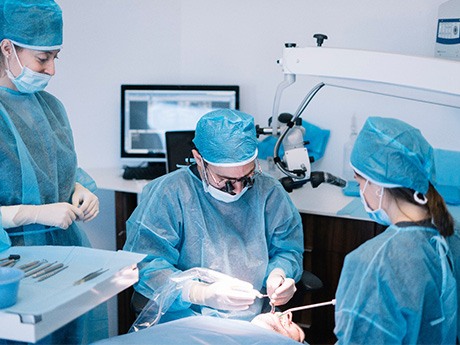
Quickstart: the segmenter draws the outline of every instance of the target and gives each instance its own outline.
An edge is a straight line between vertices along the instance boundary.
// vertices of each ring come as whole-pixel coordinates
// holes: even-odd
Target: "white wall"
[[[67,109],[72,126],[80,165],[84,168],[121,167],[120,152],[120,84],[130,84],[239,84],[241,88],[241,109],[254,115],[258,124],[265,125],[271,113],[276,87],[283,78],[280,67],[276,63],[285,42],[295,42],[300,46],[314,46],[313,33],[326,33],[329,37],[324,46],[371,50],[433,57],[438,6],[445,0],[351,0],[345,1],[327,0],[57,0],[64,12],[64,46],[57,64],[57,73],[47,89],[62,100]],[[420,128],[434,146],[459,150],[457,135],[460,131],[460,115],[458,110],[328,87],[320,91],[304,114],[304,119],[332,131],[325,157],[314,166],[315,170],[322,170],[341,175],[342,147],[348,137],[351,117],[355,112],[360,127],[368,115],[377,115],[399,117]],[[109,249],[114,243],[114,208],[113,193],[100,191],[101,215],[93,223],[83,224],[94,246]],[[306,77],[298,77],[298,81],[284,92],[280,111],[294,112],[305,93],[319,81]]]
[[[416,55],[432,56],[434,51],[437,10],[443,0],[377,0],[323,1],[300,0],[81,0],[57,0],[64,12],[64,47],[58,63],[57,74],[50,84],[49,90],[59,97],[66,106],[73,129],[80,164],[84,167],[120,167],[119,151],[120,141],[120,83],[154,83],[239,84],[241,88],[241,109],[254,115],[258,123],[265,125],[271,111],[275,90],[282,77],[281,69],[276,63],[285,42],[296,42],[299,46],[316,45],[312,36],[316,32],[326,33],[329,37],[325,46],[364,49]],[[339,153],[348,133],[350,117],[355,112],[362,123],[367,116],[376,114],[401,117],[428,131],[427,136],[435,146],[453,147],[452,139],[460,126],[458,111],[423,105],[337,89],[323,89],[303,116],[306,120],[330,129],[332,133],[328,154],[321,164],[321,168],[340,173],[334,162],[327,159]],[[280,110],[294,112],[306,91],[317,82],[309,77],[299,77],[297,82],[286,91]],[[438,125],[432,126],[435,118],[446,122],[447,135],[440,137]]]

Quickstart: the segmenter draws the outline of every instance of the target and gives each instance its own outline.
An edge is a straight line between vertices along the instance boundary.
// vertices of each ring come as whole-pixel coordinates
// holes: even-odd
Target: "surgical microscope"
[[[257,135],[272,135],[278,138],[274,148],[274,153],[273,157],[275,165],[287,176],[281,178],[280,181],[287,192],[292,192],[293,189],[301,187],[309,181],[314,189],[323,183],[331,184],[343,188],[346,186],[346,181],[327,172],[319,171],[311,171],[311,164],[314,158],[309,156],[306,146],[309,142],[304,142],[304,133],[305,129],[302,125],[301,115],[315,95],[326,84],[320,83],[317,85],[307,94],[294,114],[284,113],[277,116],[281,97],[283,90],[295,82],[295,74],[285,73],[284,79],[278,86],[275,96],[273,107],[272,116],[269,120],[269,127],[264,127],[256,126]],[[317,46],[320,47],[327,36],[322,34],[316,34],[313,36],[317,41]],[[283,159],[279,155],[279,150],[282,143],[285,152]],[[297,45],[293,43],[286,43],[286,48],[292,48]],[[279,59],[278,64],[283,64]]]

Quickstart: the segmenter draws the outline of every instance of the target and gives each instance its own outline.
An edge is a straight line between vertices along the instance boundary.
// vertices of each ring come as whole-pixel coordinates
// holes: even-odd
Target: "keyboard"
[[[166,174],[166,167],[164,163],[159,163],[155,164],[150,164],[144,167],[125,167],[124,172],[122,177],[127,180],[152,180],[165,174]]]

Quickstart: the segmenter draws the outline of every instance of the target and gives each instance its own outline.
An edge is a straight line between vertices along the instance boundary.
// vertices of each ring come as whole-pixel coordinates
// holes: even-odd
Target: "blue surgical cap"
[[[356,140],[351,156],[351,164],[357,173],[369,180],[379,185],[390,188],[397,187],[407,187],[425,195],[428,190],[429,182],[434,184],[435,172],[433,149],[423,136],[419,130],[400,120],[389,118],[369,117],[363,127]]]
[[[0,40],[7,39],[11,40],[15,44],[25,48],[37,50],[53,50],[62,48],[63,34],[63,27],[62,12],[59,6],[53,0],[4,0],[0,2],[2,9]]]
[[[239,111],[228,109],[219,109],[206,114],[198,121],[193,142],[204,160],[209,163],[218,166],[227,166],[231,167],[244,165],[254,160],[257,156],[257,148],[258,142],[256,137],[256,133],[253,116]]]

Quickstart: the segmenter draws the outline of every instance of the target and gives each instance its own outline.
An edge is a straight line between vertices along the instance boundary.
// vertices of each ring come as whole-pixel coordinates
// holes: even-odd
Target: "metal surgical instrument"
[[[259,298],[270,298],[268,294],[263,294],[258,291],[254,289],[253,291],[254,291],[256,297]],[[270,302],[271,309],[270,313],[274,314],[275,312],[275,305]]]
[[[76,281],[75,281],[73,285],[78,285],[95,278],[109,270],[109,269],[104,270],[101,268],[97,270],[88,274],[82,278]]]
[[[47,274],[57,270],[64,266],[65,265],[61,263],[59,264],[53,265],[45,268],[39,271],[32,275],[33,278],[38,278],[43,276]]]
[[[44,260],[40,261],[35,261],[23,266],[19,267],[21,269],[25,272],[28,272],[38,267],[47,262],[47,260]]]
[[[17,260],[11,259],[6,261],[5,261],[1,263],[0,262],[0,267],[11,267],[15,265],[16,261]]]
[[[16,254],[10,254],[9,256],[4,258],[0,259],[0,262],[6,261],[10,261],[12,260],[16,261],[20,259],[20,255]]]
[[[49,263],[42,266],[41,265],[38,267],[29,271],[25,274],[25,277],[28,277],[45,269],[56,263],[57,262],[52,262],[54,263]]]
[[[258,291],[254,289],[255,295],[258,298],[270,298],[268,294],[262,294]],[[275,312],[275,305],[270,302],[269,303],[271,307],[271,309],[270,313],[274,314]]]
[[[14,254],[12,254],[8,256],[8,257],[0,259],[0,267],[10,267],[14,266],[19,259],[20,259],[20,255]]]
[[[30,267],[31,266],[35,265],[41,262],[42,261],[37,261],[39,260],[31,262],[30,262],[26,264],[24,264],[18,267],[20,269],[24,270]]]
[[[263,294],[258,291],[259,290],[253,289],[253,291],[255,295],[256,298],[267,298],[270,296],[267,294]]]
[[[40,282],[51,277],[60,272],[69,267],[70,266],[63,266],[48,273],[44,275],[43,275],[39,278],[38,278],[36,282]]]

